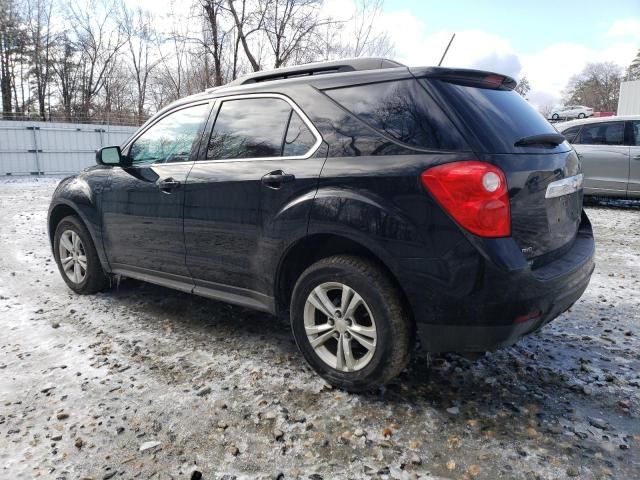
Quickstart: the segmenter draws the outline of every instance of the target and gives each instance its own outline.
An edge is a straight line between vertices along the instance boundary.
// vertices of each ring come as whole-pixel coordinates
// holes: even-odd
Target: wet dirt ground
[[[335,478],[558,479],[640,479],[640,212],[636,204],[608,202],[587,207],[597,238],[597,267],[587,292],[573,308],[536,334],[511,347],[471,361],[453,354],[431,358],[419,354],[399,378],[385,388],[366,394],[349,394],[330,388],[307,367],[297,351],[287,324],[267,315],[130,280],[96,296],[76,296],[64,284],[52,258],[46,234],[46,212],[56,179],[7,180],[0,183],[0,478],[103,479]]]

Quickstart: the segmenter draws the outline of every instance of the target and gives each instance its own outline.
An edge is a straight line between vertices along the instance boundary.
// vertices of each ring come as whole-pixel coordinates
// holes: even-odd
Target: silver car
[[[581,160],[585,179],[584,190],[585,195],[594,195],[633,199],[640,198],[640,115],[633,116],[606,117],[577,120],[555,125],[556,129],[565,136],[573,146]]]
[[[557,106],[548,114],[547,119],[554,120],[577,118],[580,119],[593,116],[593,109],[589,107],[578,105],[568,105],[566,106]]]

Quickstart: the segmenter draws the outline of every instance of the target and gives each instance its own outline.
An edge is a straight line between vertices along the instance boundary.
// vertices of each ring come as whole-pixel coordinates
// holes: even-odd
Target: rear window
[[[324,90],[324,93],[361,120],[383,134],[407,145],[428,149],[457,150],[469,150],[455,127],[416,80],[404,80],[378,83]]]
[[[431,84],[442,94],[446,103],[452,106],[457,113],[460,121],[476,138],[482,151],[492,153],[533,152],[533,148],[514,147],[514,144],[519,140],[526,137],[543,134],[557,134],[557,130],[524,99],[517,92],[510,90],[498,90],[459,85],[437,80],[430,80]],[[553,150],[567,150],[566,144],[562,144]]]

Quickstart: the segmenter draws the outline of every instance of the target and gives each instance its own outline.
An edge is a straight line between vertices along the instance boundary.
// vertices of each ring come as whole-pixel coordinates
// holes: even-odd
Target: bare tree
[[[298,53],[302,51],[312,51],[316,54],[320,53],[316,47],[320,43],[322,27],[328,25],[336,23],[333,19],[322,16],[320,8],[322,3],[320,0],[260,0],[261,8],[265,12],[263,30],[266,35],[272,51],[274,68],[278,68],[286,64]]]
[[[14,98],[17,105],[17,92],[15,78],[15,68],[16,58],[21,52],[21,46],[23,45],[22,34],[19,27],[20,21],[18,12],[19,6],[16,0],[0,0],[0,86],[3,110],[5,112],[12,112],[14,105]]]
[[[73,43],[68,37],[67,33],[62,33],[56,40],[52,57],[52,69],[56,78],[55,84],[60,96],[61,105],[66,117],[70,118],[72,114],[72,108],[76,98],[78,81],[80,72],[77,61],[78,56]]]
[[[252,53],[247,39],[251,34],[261,29],[263,25],[266,10],[262,9],[252,16],[254,21],[253,27],[247,29],[246,0],[241,0],[242,10],[239,16],[234,4],[233,0],[228,0],[227,3],[230,13],[231,11],[236,28],[238,40],[242,45],[246,56],[254,72],[261,70],[261,66]]]
[[[636,55],[628,67],[626,71],[626,81],[640,80],[640,48]]]
[[[169,15],[175,21],[169,32],[161,32],[152,14],[139,8],[128,8],[125,0],[0,0],[0,90],[3,111],[20,113],[35,110],[43,121],[47,116],[88,119],[127,115],[128,119],[141,122],[150,110],[161,108],[169,102],[212,85],[221,85],[247,71],[257,71],[266,66],[278,67],[343,56],[383,55],[390,51],[390,43],[381,24],[383,0],[356,0],[356,9],[351,19],[336,20],[322,9],[326,0],[191,0],[188,12],[174,11]],[[176,9],[182,9],[185,4],[174,4]]]
[[[539,105],[538,111],[546,118],[550,117],[549,116],[553,111],[555,107],[555,105],[553,104],[547,103],[540,106]]]
[[[152,58],[153,37],[152,24],[153,18],[151,14],[140,9],[132,13],[123,2],[122,6],[123,18],[122,26],[126,39],[128,50],[128,67],[134,81],[136,90],[136,114],[139,122],[145,117],[145,105],[147,97],[147,92],[150,76],[153,70],[157,65],[159,60]]]
[[[531,89],[530,83],[526,77],[527,76],[523,76],[521,80],[517,83],[517,85],[514,90],[518,93],[524,98],[526,99],[528,94]]]
[[[221,18],[225,12],[224,7],[224,0],[201,0],[201,4],[206,16],[209,28],[209,35],[204,38],[210,38],[210,43],[213,47],[208,47],[209,42],[203,42],[213,59],[214,63],[214,86],[219,86],[224,83],[223,74],[223,51],[229,31],[225,30],[221,23]]]
[[[320,58],[327,60],[346,57],[379,56],[383,57],[392,55],[394,50],[393,44],[387,32],[382,24],[382,15],[384,0],[356,0],[354,13],[347,19],[327,25],[319,39],[321,51]]]
[[[32,66],[31,71],[34,78],[34,88],[38,104],[38,109],[39,115],[42,120],[46,120],[46,97],[52,72],[51,65],[52,34],[51,29],[51,20],[53,8],[53,0],[26,0],[25,6],[27,11],[26,26],[27,33],[30,43],[30,54]]]
[[[350,22],[353,27],[353,39],[351,44],[347,43],[347,52],[349,56],[357,57],[364,56],[385,56],[390,54],[393,50],[393,46],[387,32],[376,28],[382,12],[384,4],[384,0],[358,0],[356,3],[356,10],[354,15]]]
[[[73,23],[73,28],[76,38],[76,49],[80,52],[81,76],[81,104],[80,109],[82,114],[89,115],[92,107],[93,100],[103,86],[105,75],[116,58],[125,41],[122,37],[120,29],[114,28],[111,22],[117,11],[117,6],[110,0],[90,0],[85,6],[73,5],[69,6],[70,19]]]
[[[623,77],[623,69],[618,65],[611,62],[589,63],[581,73],[572,77],[567,86],[565,98],[565,104],[582,104],[591,107],[596,111],[615,111],[617,107],[621,81]]]

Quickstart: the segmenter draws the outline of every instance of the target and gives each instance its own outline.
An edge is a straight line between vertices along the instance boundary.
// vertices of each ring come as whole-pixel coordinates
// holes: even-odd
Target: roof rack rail
[[[372,57],[348,59],[342,60],[312,63],[289,67],[280,68],[273,70],[257,72],[238,78],[225,86],[235,86],[268,81],[299,77],[352,71],[369,70],[375,70],[389,68],[403,67],[404,65],[391,59]],[[213,89],[207,89],[208,92]]]

